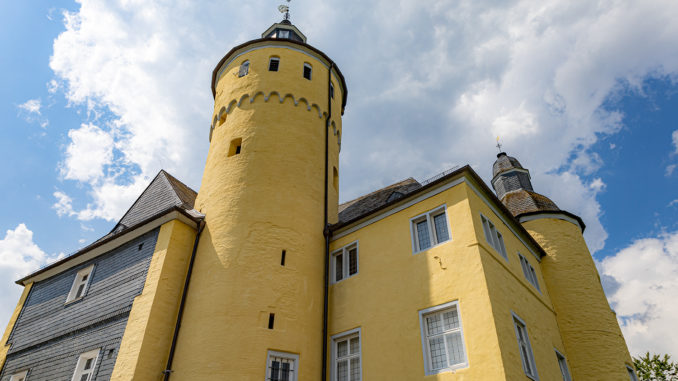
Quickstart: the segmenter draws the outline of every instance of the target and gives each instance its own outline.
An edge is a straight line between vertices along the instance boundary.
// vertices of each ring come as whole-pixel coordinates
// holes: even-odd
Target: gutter
[[[199,222],[199,225],[195,240],[184,285],[174,332],[166,368],[162,373],[164,374],[164,381],[168,381],[173,371],[171,369],[174,355],[178,338],[179,331],[181,324],[189,285],[196,255],[201,234],[205,226],[205,222],[204,219]]]
[[[323,316],[322,361],[321,372],[321,381],[326,381],[327,375],[328,335],[329,290],[329,264],[331,232],[328,220],[328,203],[329,159],[329,142],[329,130],[332,113],[332,100],[330,92],[332,72],[334,66],[334,62],[330,61],[327,92],[328,96],[328,113],[325,125],[325,159],[324,194],[324,219],[323,234],[325,238],[324,282]]]

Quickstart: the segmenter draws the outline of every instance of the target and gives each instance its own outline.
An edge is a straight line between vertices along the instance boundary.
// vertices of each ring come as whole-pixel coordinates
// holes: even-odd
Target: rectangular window
[[[486,239],[489,244],[507,260],[508,258],[502,234],[498,232],[494,224],[488,219],[485,216],[481,215],[481,219]]]
[[[229,151],[228,152],[227,157],[230,157],[241,154],[242,142],[242,138],[236,138],[238,139],[233,139],[230,143]]]
[[[443,206],[411,219],[411,223],[413,247],[415,253],[429,248],[433,246],[449,240],[450,236],[447,220],[445,207]]]
[[[333,360],[332,381],[361,381],[361,354],[360,331],[359,329],[347,333],[333,339]]]
[[[238,75],[238,77],[242,77],[248,75],[249,71],[249,67],[250,63],[249,61],[244,61],[239,68]]]
[[[67,297],[66,301],[67,303],[81,298],[86,294],[91,277],[91,275],[94,265],[85,268],[78,271],[76,275],[70,291]]]
[[[25,381],[28,373],[28,370],[24,370],[24,371],[11,375],[9,381]]]
[[[358,274],[358,245],[356,241],[336,251],[332,255],[332,265],[333,267],[332,272],[334,277],[333,282],[335,283],[352,276]]]
[[[97,359],[101,348],[95,350],[81,354],[78,360],[75,371],[73,376],[72,381],[92,381]]]
[[[304,65],[303,72],[303,77],[306,79],[311,80],[312,76],[312,68],[309,64],[305,63]]]
[[[634,369],[627,365],[626,367],[629,375],[630,380],[633,381],[638,381],[638,379],[635,373]]]
[[[269,71],[277,72],[279,68],[280,59],[273,57],[275,58],[271,58],[269,62]]]
[[[560,352],[556,350],[555,352],[557,357],[558,362],[562,377],[563,377],[563,381],[572,381],[570,374],[569,369],[567,365],[566,358]]]
[[[537,381],[537,370],[525,323],[514,314],[514,326],[524,371],[527,376]]]
[[[466,356],[462,326],[458,306],[458,302],[452,302],[442,305],[420,311],[420,321],[422,336],[422,341],[425,364],[426,375],[431,375],[468,366]]]
[[[533,266],[529,262],[522,254],[518,253],[521,264],[522,269],[525,277],[539,292],[540,290],[539,284],[538,282],[536,272]]]
[[[273,351],[268,352],[267,364],[266,381],[297,381],[297,376],[298,372],[297,367],[299,356],[295,354]]]
[[[334,86],[331,82],[330,84],[329,90],[330,94],[330,96],[333,100],[334,96]]]

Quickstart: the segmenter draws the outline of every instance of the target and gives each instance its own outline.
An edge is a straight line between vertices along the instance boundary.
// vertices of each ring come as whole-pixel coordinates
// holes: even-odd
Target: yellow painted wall
[[[196,233],[195,227],[189,226],[178,220],[173,220],[162,225],[160,229],[142,293],[135,298],[116,361],[111,380],[160,380],[166,365],[177,316],[181,296]]]
[[[0,342],[0,370],[3,367],[6,360],[7,352],[9,351],[10,347],[7,342],[27,298],[33,285],[32,282],[26,285],[25,284],[22,294],[12,315],[11,316],[5,331]]]
[[[192,279],[174,361],[172,380],[220,379],[260,381],[264,379],[267,350],[276,350],[299,354],[299,381],[316,380],[320,377],[322,332],[324,246],[323,227],[323,196],[325,120],[321,114],[326,111],[328,70],[321,62],[299,51],[285,48],[291,44],[282,41],[271,43],[279,46],[245,52],[228,66],[218,83],[214,115],[219,116],[222,107],[229,112],[213,129],[203,180],[195,207],[206,215],[206,227],[200,240]],[[338,138],[330,131],[329,201],[331,221],[336,221],[338,192],[333,185],[332,166],[338,166]],[[340,104],[341,91],[335,79],[335,126],[341,132]],[[242,138],[241,154],[228,157],[230,141]],[[249,74],[241,78],[237,76],[238,67],[246,58],[251,62]],[[268,72],[269,56],[280,57],[280,72]],[[304,61],[313,64],[313,76],[311,82],[302,77]],[[275,328],[267,329],[269,313],[275,313]],[[281,267],[281,251],[286,249],[286,265]],[[281,104],[278,94],[285,99]]]
[[[548,254],[543,260],[541,266],[554,305],[574,380],[624,380],[629,378],[624,364],[632,364],[628,350],[615,316],[607,301],[593,260],[578,226],[563,220],[552,218],[546,218],[525,222],[523,225]]]

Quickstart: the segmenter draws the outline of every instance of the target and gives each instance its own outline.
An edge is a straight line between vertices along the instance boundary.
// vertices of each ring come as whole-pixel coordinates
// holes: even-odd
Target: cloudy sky
[[[587,225],[586,238],[599,266],[611,305],[616,311],[632,353],[667,352],[678,358],[678,303],[678,59],[678,2],[671,0],[551,0],[324,1],[292,0],[293,22],[308,36],[310,43],[334,58],[347,79],[349,97],[344,120],[340,184],[341,200],[345,201],[410,176],[422,180],[454,166],[468,163],[489,182],[497,135],[506,150],[531,171],[536,190],[551,197],[562,208],[581,216]],[[207,151],[213,103],[209,86],[213,67],[232,46],[257,37],[281,16],[276,9],[281,1],[81,0],[4,1],[0,7],[0,157],[3,211],[0,215],[0,325],[5,325],[21,291],[12,281],[105,235],[162,167],[198,191]]]

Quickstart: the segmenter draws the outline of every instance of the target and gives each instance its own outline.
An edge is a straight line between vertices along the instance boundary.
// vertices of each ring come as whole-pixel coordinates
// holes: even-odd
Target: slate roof
[[[543,211],[560,211],[557,205],[547,197],[535,192],[522,189],[515,191],[509,192],[505,194],[501,201],[509,210],[512,214],[516,217],[525,213],[529,213]]]
[[[399,182],[380,189],[369,194],[360,197],[348,202],[339,205],[339,219],[338,224],[344,223],[357,217],[368,213],[390,202],[403,197],[409,193],[422,187],[422,185],[413,178],[409,178]]]
[[[502,152],[497,155],[497,159],[493,165],[493,178],[499,174],[508,170],[514,168],[524,169],[520,163],[515,157],[509,156],[504,152]]]

